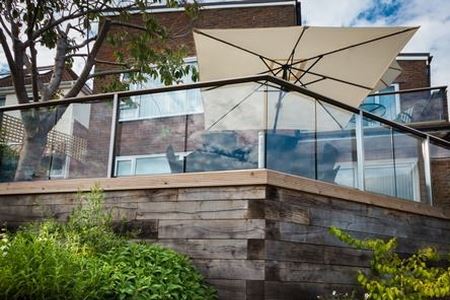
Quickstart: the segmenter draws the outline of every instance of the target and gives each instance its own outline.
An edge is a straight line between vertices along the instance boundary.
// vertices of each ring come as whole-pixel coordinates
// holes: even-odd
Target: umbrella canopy
[[[194,34],[201,80],[211,80],[260,74],[272,74],[320,94],[358,108],[364,98],[371,92],[389,85],[398,74],[400,70],[394,61],[397,55],[418,29],[414,27],[350,28],[334,27],[291,27],[213,30],[195,30]],[[222,106],[222,112],[207,110],[212,105],[218,109],[218,105],[206,103],[210,100],[217,101],[217,95],[210,97],[204,94],[205,104],[205,119],[209,128],[210,126],[225,114],[231,124],[232,117],[225,108],[228,105]],[[234,111],[244,103],[230,105]],[[250,102],[254,97],[250,95],[245,102]],[[233,93],[228,92],[228,102]],[[237,97],[232,103],[242,101]],[[252,106],[262,108],[262,102],[258,107],[256,103]],[[340,126],[347,121],[343,119]],[[208,113],[214,117],[207,117]]]

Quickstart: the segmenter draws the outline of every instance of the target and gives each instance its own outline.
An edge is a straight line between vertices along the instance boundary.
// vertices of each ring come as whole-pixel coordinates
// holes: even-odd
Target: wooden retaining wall
[[[207,174],[181,174],[169,176],[102,179],[97,181],[105,190],[106,206],[111,208],[116,220],[127,220],[126,226],[130,228],[140,228],[140,239],[161,244],[187,254],[211,284],[218,288],[220,299],[316,299],[316,295],[329,295],[333,290],[344,291],[355,288],[355,275],[358,270],[367,269],[371,252],[352,249],[328,234],[328,227],[336,226],[347,230],[357,237],[398,237],[400,253],[409,253],[422,246],[434,246],[442,252],[450,252],[450,219],[438,209],[421,204],[385,197],[293,176],[289,176],[263,170],[253,171],[219,172]],[[13,226],[50,215],[64,220],[77,202],[76,189],[86,190],[94,181],[77,181],[0,184],[0,220]]]

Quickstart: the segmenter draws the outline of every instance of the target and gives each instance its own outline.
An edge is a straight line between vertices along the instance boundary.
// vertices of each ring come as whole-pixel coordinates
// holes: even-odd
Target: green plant
[[[5,182],[12,181],[17,167],[17,163],[19,158],[19,153],[2,141],[0,141],[0,182]],[[0,139],[2,134],[0,129]],[[0,120],[1,122],[1,117]]]
[[[131,242],[111,231],[111,215],[103,209],[103,193],[99,188],[93,188],[90,194],[81,195],[82,205],[76,208],[66,223],[62,224],[52,220],[27,225],[14,234],[3,232],[0,236],[0,298],[5,299],[216,299],[215,291],[204,283],[202,277],[191,264],[188,258],[173,251],[155,245]]]
[[[356,239],[347,233],[335,227],[331,227],[329,232],[342,241],[359,249],[367,249],[373,252],[369,275],[359,271],[357,277],[357,281],[365,291],[368,299],[408,300],[438,298],[446,297],[450,296],[450,267],[444,267],[434,266],[431,264],[437,264],[441,259],[436,250],[429,248],[424,248],[405,258],[401,258],[395,251],[397,244],[395,237],[387,241],[379,239],[374,239],[362,240]]]

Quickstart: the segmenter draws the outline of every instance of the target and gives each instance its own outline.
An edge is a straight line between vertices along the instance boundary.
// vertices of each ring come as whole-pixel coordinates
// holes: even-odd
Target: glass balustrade
[[[259,76],[262,78],[195,84],[151,90],[118,93],[107,99],[95,99],[95,95],[86,100],[51,106],[35,106],[20,110],[0,109],[0,181],[49,180],[77,178],[114,177],[263,168],[398,198],[427,203],[437,199],[447,185],[450,168],[450,152],[448,144],[397,124],[387,122],[375,114],[362,112],[269,77]]]
[[[59,105],[1,112],[0,121],[0,182],[39,180],[103,177],[107,176],[110,136],[113,106],[111,101],[104,101],[100,102],[74,103],[67,105]]]
[[[361,109],[389,120],[401,123],[408,124],[427,122],[436,122],[449,121],[447,97],[447,91],[446,87],[428,88],[400,91],[395,91],[393,85],[380,92],[367,97],[360,106]],[[371,126],[377,126],[374,122]]]

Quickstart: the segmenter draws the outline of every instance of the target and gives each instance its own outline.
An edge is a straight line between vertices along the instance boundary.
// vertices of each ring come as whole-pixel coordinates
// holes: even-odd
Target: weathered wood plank
[[[426,204],[410,201],[362,191],[356,189],[340,186],[333,184],[314,180],[302,177],[293,176],[273,171],[269,171],[267,175],[267,184],[271,186],[306,192],[312,194],[322,195],[357,203],[362,203],[394,210],[409,212],[414,214],[431,216],[443,219],[450,219],[450,216],[448,215],[441,209],[430,206]]]
[[[159,239],[156,243],[168,248],[170,248],[185,254],[192,258],[224,259],[247,259],[247,240],[243,239],[221,239],[217,240],[213,239]]]
[[[235,171],[224,171],[212,172],[190,173],[184,173],[161,175],[124,177],[112,178],[72,179],[48,181],[20,182],[0,183],[0,195],[38,194],[43,193],[62,193],[82,191],[89,191],[92,186],[96,184],[106,191],[175,188],[210,187],[261,185],[265,184],[267,180],[267,172],[263,170],[239,170]]]
[[[184,238],[199,239],[206,238],[243,239],[263,239],[265,235],[265,220],[253,219],[248,220],[159,220],[159,238]]]
[[[287,262],[301,262],[317,264],[338,265],[349,266],[368,267],[371,256],[371,252],[364,250],[357,250],[348,248],[328,246],[310,244],[279,241],[266,240],[266,259]]]
[[[325,227],[282,222],[273,222],[267,221],[267,238],[270,239],[295,242],[300,242],[312,244],[326,245],[342,247],[350,247],[335,237],[329,234],[329,227]],[[417,250],[428,246],[433,247],[443,254],[450,252],[450,245],[447,241],[435,242],[431,242],[425,241],[419,237],[402,238],[396,237],[398,244],[397,252],[404,253],[411,253]],[[377,238],[387,240],[393,237],[387,235],[367,233],[368,232],[346,230],[347,232],[356,238],[361,239],[370,239]]]
[[[298,282],[324,283],[331,284],[347,284],[352,285],[356,284],[356,277],[359,271],[364,270],[368,271],[368,268],[355,267],[351,266],[332,265],[304,263],[287,262],[273,261],[266,261],[266,280],[273,281],[280,281],[287,282],[291,281]]]
[[[267,200],[264,201],[265,207],[265,215],[266,219],[271,220],[281,220],[287,222],[302,224],[310,224],[310,218],[309,211],[303,207],[299,205],[291,204],[287,204],[276,201]]]
[[[138,204],[137,219],[217,219],[242,219],[247,218],[248,200],[221,200],[219,201],[194,201],[172,202],[146,202]]]
[[[287,282],[269,281],[265,281],[265,299],[270,300],[301,300],[305,299],[310,300],[317,299],[318,296],[324,297],[323,296],[331,297],[333,291],[336,291],[342,293],[348,292],[349,293],[354,290],[359,288],[355,285],[331,284],[314,283],[296,282]]]
[[[247,299],[246,296],[246,280],[235,280],[213,279],[208,279],[207,282],[216,288],[218,292],[218,299],[225,300],[238,300],[243,299],[243,300]]]
[[[263,260],[224,260],[216,259],[212,260],[198,259],[193,259],[192,262],[200,271],[204,276],[210,280],[213,279],[230,279],[237,280],[235,279],[256,280],[264,280],[265,264]]]

